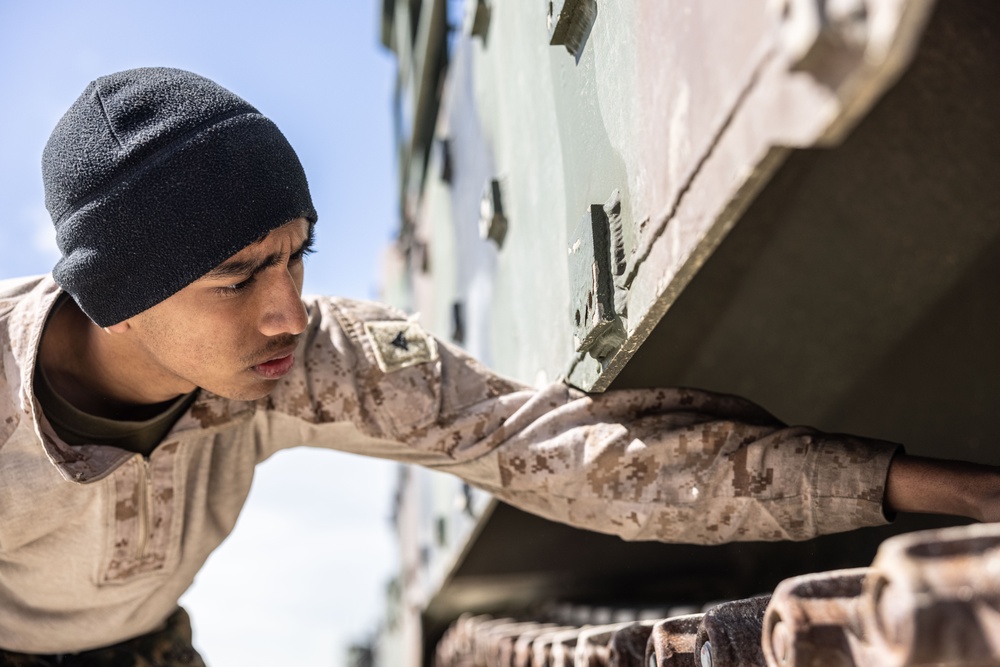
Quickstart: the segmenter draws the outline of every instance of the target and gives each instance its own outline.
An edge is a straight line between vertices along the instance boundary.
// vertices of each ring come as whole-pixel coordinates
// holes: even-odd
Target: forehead
[[[308,235],[310,223],[304,218],[299,218],[273,230],[257,239],[245,248],[230,258],[241,258],[244,254],[253,255],[274,244],[279,243],[288,238],[295,240],[304,240]]]
[[[224,265],[234,260],[249,259],[271,252],[278,246],[290,239],[293,245],[302,241],[308,237],[310,223],[304,218],[298,218],[262,236],[243,249],[220,264]]]
[[[255,241],[239,252],[233,255],[202,276],[199,281],[209,281],[227,279],[254,273],[277,260],[284,254],[295,251],[297,247],[308,242],[311,224],[305,218],[299,218],[276,229]]]

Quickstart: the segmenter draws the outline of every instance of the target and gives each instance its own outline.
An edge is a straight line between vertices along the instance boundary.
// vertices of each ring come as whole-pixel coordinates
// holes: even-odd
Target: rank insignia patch
[[[417,364],[435,360],[438,356],[434,340],[415,322],[405,320],[364,322],[364,328],[372,347],[379,367],[383,372],[388,373]]]

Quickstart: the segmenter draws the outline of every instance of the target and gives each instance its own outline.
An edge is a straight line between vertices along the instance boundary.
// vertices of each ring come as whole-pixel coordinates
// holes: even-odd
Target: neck
[[[65,299],[61,306],[51,313],[43,334],[39,352],[39,362],[54,390],[76,408],[93,415],[115,419],[142,420],[152,416],[162,409],[162,404],[195,389],[174,378],[164,378],[154,362],[125,336],[111,333],[97,326],[80,310],[72,299]]]

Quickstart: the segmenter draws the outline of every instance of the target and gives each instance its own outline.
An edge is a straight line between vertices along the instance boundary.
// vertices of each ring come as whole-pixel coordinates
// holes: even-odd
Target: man
[[[92,83],[56,126],[43,155],[43,177],[62,256],[52,275],[0,283],[0,334],[3,338],[0,402],[0,664],[202,664],[190,644],[190,625],[177,603],[212,550],[229,534],[248,493],[254,466],[279,449],[308,444],[416,463],[453,473],[513,504],[556,520],[636,539],[713,543],[741,539],[797,539],[884,522],[895,511],[936,511],[989,519],[999,517],[994,470],[908,458],[888,443],[785,426],[759,408],[739,398],[681,389],[626,391],[591,397],[560,383],[538,391],[497,376],[388,307],[331,298],[301,299],[303,265],[317,220],[299,159],[275,126],[246,102],[207,79],[180,70],[149,68],[111,74]]]

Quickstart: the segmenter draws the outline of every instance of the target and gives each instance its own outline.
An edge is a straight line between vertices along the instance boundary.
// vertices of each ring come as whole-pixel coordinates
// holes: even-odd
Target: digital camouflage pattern
[[[555,520],[632,539],[709,543],[743,540],[798,539],[885,522],[882,510],[884,483],[895,445],[785,425],[744,399],[685,389],[633,390],[590,396],[560,383],[536,390],[493,373],[455,347],[428,336],[417,323],[382,305],[324,297],[308,298],[309,323],[296,351],[296,364],[268,397],[256,402],[233,401],[204,391],[148,458],[107,445],[68,446],[54,434],[35,398],[31,381],[44,321],[60,291],[49,276],[0,283],[0,602],[0,648],[29,653],[70,653],[110,645],[157,629],[172,612],[208,556],[230,532],[249,491],[255,465],[279,450],[305,444],[419,464],[454,474],[516,506]]]
[[[0,667],[205,667],[205,663],[192,645],[192,631],[189,616],[183,609],[179,609],[167,619],[161,630],[108,647],[74,654],[39,655],[0,651]]]

